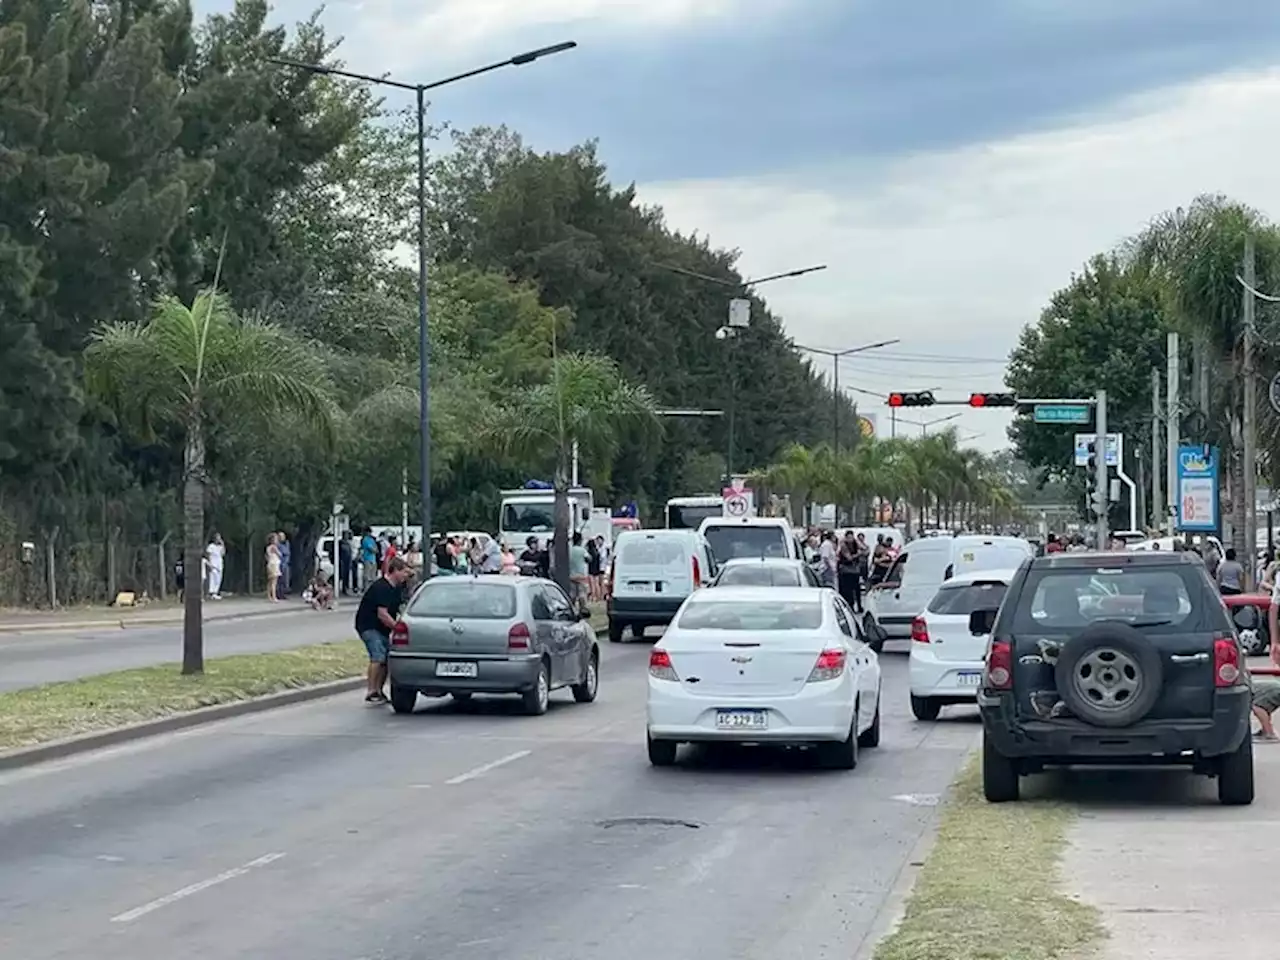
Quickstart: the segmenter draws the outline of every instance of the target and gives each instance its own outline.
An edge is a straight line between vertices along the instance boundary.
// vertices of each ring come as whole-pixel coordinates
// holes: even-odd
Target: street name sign
[[[1037,404],[1034,408],[1034,422],[1044,424],[1088,424],[1092,418],[1092,410],[1088,405],[1060,404]]]

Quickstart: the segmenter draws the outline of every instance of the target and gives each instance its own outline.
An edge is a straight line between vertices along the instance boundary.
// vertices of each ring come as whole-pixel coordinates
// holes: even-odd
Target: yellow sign
[[[867,438],[872,438],[875,434],[875,423],[868,418],[863,416],[858,416],[858,425],[862,437]]]

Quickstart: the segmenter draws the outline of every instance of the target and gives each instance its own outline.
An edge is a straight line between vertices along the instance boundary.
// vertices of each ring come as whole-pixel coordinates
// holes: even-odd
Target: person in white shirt
[[[206,549],[205,560],[208,592],[211,599],[216,600],[222,599],[220,591],[223,574],[225,553],[226,549],[220,534],[214,532]]]

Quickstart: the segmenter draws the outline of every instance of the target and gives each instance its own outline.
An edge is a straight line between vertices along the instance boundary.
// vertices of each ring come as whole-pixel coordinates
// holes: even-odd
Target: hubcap
[[[597,667],[594,660],[589,662],[587,669],[586,683],[588,691],[593,694],[595,693],[598,681]]]
[[[1082,698],[1100,710],[1111,712],[1120,710],[1133,700],[1143,685],[1143,678],[1139,667],[1135,660],[1125,652],[1113,648],[1101,647],[1089,652],[1076,666],[1072,679],[1073,685]]]
[[[539,704],[546,704],[549,697],[549,684],[545,668],[540,671],[537,688],[537,692]]]

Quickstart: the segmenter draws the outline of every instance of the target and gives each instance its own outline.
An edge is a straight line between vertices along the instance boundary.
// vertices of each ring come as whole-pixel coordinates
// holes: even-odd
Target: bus
[[[671,498],[666,505],[666,529],[698,529],[703,520],[713,517],[721,517],[724,513],[724,503],[722,495],[701,495],[697,496]]]

